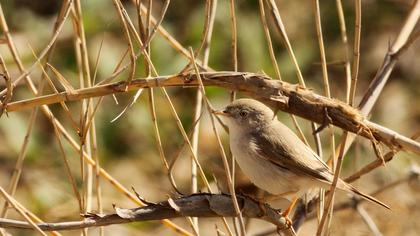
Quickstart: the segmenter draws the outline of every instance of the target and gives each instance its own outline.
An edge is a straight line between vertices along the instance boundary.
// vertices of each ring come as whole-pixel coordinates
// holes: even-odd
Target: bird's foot
[[[295,206],[299,198],[296,196],[295,196],[292,201],[288,208],[281,213],[285,221],[285,225],[287,229],[288,228],[292,227],[293,223],[291,219],[289,218],[289,214],[291,213]]]
[[[285,224],[286,228],[288,228],[292,227],[293,223],[291,219],[289,217],[287,213],[287,215],[283,213],[282,216],[283,216],[285,220]]]
[[[283,225],[279,226],[278,224],[276,231],[277,229],[277,234],[279,235],[283,235],[282,231],[287,230],[293,227],[293,223],[291,219],[287,216],[289,215],[285,215],[284,212],[280,214],[282,215],[282,216],[285,221]]]

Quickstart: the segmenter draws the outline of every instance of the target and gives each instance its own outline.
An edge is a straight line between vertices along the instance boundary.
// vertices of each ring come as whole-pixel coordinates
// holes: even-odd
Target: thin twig
[[[278,80],[282,81],[280,70],[278,65],[274,51],[273,44],[271,38],[270,33],[267,22],[264,8],[264,4],[263,0],[259,0],[260,16],[260,17],[263,27],[265,34],[266,41],[267,41],[270,58],[272,65],[275,69],[276,77]],[[308,146],[310,145],[309,144],[303,133],[303,132],[299,125],[295,116],[291,115],[291,118],[293,123],[295,127],[298,132],[299,138]]]
[[[322,28],[319,0],[313,0],[317,37],[319,46],[321,61],[323,80],[324,89],[324,93],[326,97],[331,98],[331,94],[330,90],[328,74],[326,58]],[[325,191],[320,191],[320,206],[324,206],[320,212],[320,220],[319,224],[323,223],[324,218],[328,216],[328,228],[329,230],[332,217],[333,210],[331,207],[328,211],[323,211],[325,204],[323,195]],[[327,125],[329,129],[331,149],[332,151],[332,170],[335,171],[334,166],[335,168],[335,144],[334,131],[332,126]],[[318,147],[319,153],[322,148]],[[325,126],[325,124],[322,124],[321,127]]]
[[[360,55],[360,51],[361,29],[361,16],[362,12],[361,7],[361,0],[356,0],[355,3],[355,33],[354,38],[353,55],[352,72],[352,76],[350,90],[350,95],[349,104],[353,107],[355,95],[358,76],[359,67]]]
[[[211,39],[212,37],[214,24],[216,16],[217,4],[217,0],[211,0],[212,3],[211,6],[210,22],[208,32],[206,36],[203,59],[203,69],[206,70],[208,69],[208,65],[210,53],[211,43]],[[222,221],[225,228],[229,236],[233,236],[232,230],[231,230],[229,225],[227,222],[226,218],[222,217]],[[201,91],[199,87],[197,91]],[[218,118],[219,123],[221,123],[221,122]],[[202,96],[201,92],[200,93]]]
[[[143,43],[144,44],[139,43],[145,48],[150,58],[150,45],[145,45],[146,42],[150,44],[152,36],[154,35],[150,35],[143,40],[140,36],[141,36],[142,29],[141,31],[140,29],[140,35],[136,32],[134,27],[126,12],[122,5],[121,7],[123,16],[127,19],[123,22],[128,21],[130,28],[128,29],[132,31],[138,42],[142,41]],[[142,94],[143,90],[144,89],[140,88],[133,97],[130,103],[126,105],[122,111],[113,119],[112,118],[111,123],[115,121],[121,117],[127,110],[133,106],[138,99],[141,94]],[[162,9],[162,12],[158,22],[160,24],[163,20],[169,5],[170,1],[171,0],[166,0]],[[150,10],[147,13],[147,23],[148,21],[150,26],[150,23],[151,15],[152,1],[149,1],[149,6]],[[151,68],[148,60],[145,60],[146,65],[145,69],[146,69],[148,75],[150,76],[151,70]],[[148,29],[146,33],[150,32],[149,27],[146,28]],[[135,59],[137,59],[137,55],[134,55]],[[158,25],[155,25],[155,29],[158,26]],[[144,27],[139,27],[142,28]],[[131,65],[133,64],[128,64]],[[131,78],[130,81],[132,80]]]
[[[238,50],[237,27],[237,22],[235,10],[235,0],[229,0],[229,6],[231,33],[231,59],[233,66],[233,71],[238,72]],[[245,224],[241,214],[239,214],[239,226],[236,218],[232,219],[236,234],[238,235],[238,232],[240,232],[240,235],[245,236],[246,234],[245,228]],[[235,168],[236,164],[234,155],[231,155],[231,177],[230,182],[227,183],[233,185],[229,188],[235,189]],[[230,101],[233,102],[236,98],[236,92],[231,90],[230,95]],[[196,74],[198,71],[196,68]],[[196,77],[199,78],[199,75]]]
[[[337,160],[336,166],[335,168],[333,181],[329,190],[329,194],[327,199],[326,202],[323,214],[318,227],[316,235],[318,236],[322,234],[323,230],[323,227],[327,218],[327,214],[333,206],[334,202],[334,198],[335,192],[339,178],[344,157],[344,146],[346,139],[347,133],[349,133],[345,131],[343,135],[344,137],[342,143],[340,143],[341,148]]]
[[[300,84],[305,87],[306,86],[300,69],[296,58],[287,35],[285,28],[278,9],[276,4],[274,0],[266,0],[269,7],[271,11],[273,17],[275,21],[275,25],[280,34],[283,41],[295,67],[295,68],[299,83]]]
[[[203,39],[199,49],[193,54],[196,58],[198,54],[202,47],[204,47],[204,51],[203,66],[207,68],[210,54],[210,47],[215,19],[217,7],[217,1],[207,0],[206,3],[206,8],[208,8],[206,12],[206,18],[203,32]],[[195,105],[193,119],[195,123],[194,128],[192,132],[192,144],[195,154],[198,155],[199,138],[200,128],[200,119],[202,112],[203,95],[200,88],[197,88],[195,100]],[[197,193],[198,189],[197,172],[197,166],[192,159],[191,162],[191,193]],[[192,220],[197,230],[199,229],[198,224],[198,218],[194,217]]]
[[[28,225],[28,228],[32,228],[39,232],[42,235],[47,236],[39,226],[26,214],[24,210],[19,207],[16,203],[16,200],[12,197],[1,187],[0,188],[0,193],[7,202],[27,221],[25,222],[21,222]]]
[[[92,99],[89,99],[80,103],[79,123],[80,127],[79,144],[79,150],[80,172],[82,185],[81,192],[81,205],[80,214],[92,211],[93,193],[93,182],[95,177],[92,166],[85,166],[86,164],[83,157],[83,150],[85,150],[88,155],[92,157],[92,150],[93,145],[91,137],[92,128],[86,126],[88,117],[92,109],[91,105]],[[92,83],[89,60],[89,54],[87,46],[87,42],[85,32],[81,1],[77,0],[74,3],[74,7],[72,12],[72,16],[74,31],[74,36],[76,57],[79,79],[80,88],[91,87]],[[87,231],[86,229],[82,231],[83,235],[87,235]],[[86,130],[83,128],[89,128]]]
[[[175,38],[171,36],[172,35],[159,24],[162,22],[157,21],[152,15],[151,18],[151,23],[156,26],[151,32],[152,35],[154,35],[154,32],[158,31],[164,39],[168,41],[169,45],[175,49],[178,52],[189,60],[191,60],[190,55],[187,49],[180,44]],[[148,9],[144,6],[142,5],[140,10],[146,14]],[[199,64],[201,69],[203,69],[202,62],[198,59],[197,58],[197,63]],[[206,71],[214,71],[209,67],[207,67]],[[148,39],[150,40],[152,37]]]
[[[269,53],[271,62],[272,62],[272,66],[274,67],[275,73],[278,80],[282,81],[281,75],[277,61],[274,51],[273,44],[271,38],[270,33],[267,22],[264,7],[264,0],[259,0],[260,17],[263,27],[267,44],[268,44]]]
[[[357,205],[356,210],[362,218],[363,220],[369,228],[374,236],[382,236],[382,234],[379,230],[372,218],[371,218],[369,214],[361,205]]]
[[[306,86],[303,76],[292,48],[291,44],[287,35],[286,30],[281,17],[275,1],[273,0],[266,0],[268,6],[271,11],[271,14],[273,18],[277,29],[281,35],[281,37],[295,68],[295,69],[299,83],[304,89]],[[311,125],[318,155],[322,158],[322,147],[320,139],[319,132],[315,131],[319,129],[318,128],[316,124],[312,122]]]
[[[78,190],[77,184],[71,170],[67,156],[63,145],[61,141],[61,137],[59,132],[56,126],[54,126],[55,137],[56,137],[63,160],[67,176],[68,176],[69,180],[70,183],[78,204],[79,210],[81,213],[83,209],[82,201],[82,198],[79,191]]]
[[[99,106],[93,106],[93,100],[89,100],[91,101],[89,108],[89,113],[90,117],[87,117],[87,120],[85,130],[91,130],[92,144],[92,156],[96,163],[94,170],[95,170],[95,183],[96,197],[97,211],[99,214],[103,214],[102,199],[101,179],[100,172],[100,166],[99,157],[97,149],[97,140],[95,120],[95,115],[97,111]],[[94,67],[94,71],[92,84],[95,84],[98,68],[100,58],[102,50],[103,42],[103,38],[99,47]],[[102,236],[104,235],[104,227],[99,227],[99,235]],[[99,105],[101,98],[99,98],[97,105]]]
[[[114,5],[118,14],[120,20],[123,27],[125,38],[128,44],[130,55],[130,62],[131,60],[129,75],[127,79],[127,83],[130,84],[131,80],[134,79],[136,71],[136,57],[134,47],[131,39],[129,30],[127,24],[127,23],[123,15],[122,10],[124,7],[121,2],[120,0],[113,0]]]
[[[345,179],[346,182],[353,182],[358,179],[362,176],[370,172],[380,166],[383,166],[383,162],[384,160],[385,163],[391,161],[395,154],[394,150],[384,155],[384,158],[383,161],[381,159],[376,159],[368,164],[367,164],[359,170],[355,172],[350,176],[346,178]]]
[[[203,83],[197,66],[194,61],[194,67],[198,82],[199,82],[199,88],[203,96],[210,118],[212,125],[213,131],[216,137],[218,144],[219,149],[222,159],[226,175],[229,191],[232,197],[232,201],[239,219],[241,235],[245,236],[246,234],[244,221],[242,216],[242,212],[240,211],[238,202],[237,202],[234,184],[233,181],[234,181],[233,176],[230,170],[227,158],[226,153],[221,142],[220,136],[217,129],[215,125],[214,116],[212,113],[212,108],[210,102],[207,97],[205,91]],[[194,59],[193,55],[192,56]]]
[[[324,92],[325,96],[329,98],[331,97],[329,84],[328,73],[327,68],[325,51],[324,44],[322,29],[322,26],[320,12],[319,0],[313,0],[315,16],[316,27],[317,31],[317,36],[319,45],[321,60],[323,78]]]
[[[212,12],[212,5],[211,0],[206,0],[205,8],[204,25],[200,42],[199,47],[195,49],[194,56],[197,59],[201,51],[204,47],[208,47],[206,45],[210,27],[211,22],[210,19]],[[187,71],[191,66],[191,59],[189,59],[187,65],[178,73],[183,73]],[[202,64],[203,69],[208,67],[208,65],[206,65]]]
[[[336,0],[336,3],[339,21],[341,35],[341,39],[343,44],[344,52],[344,61],[346,77],[346,103],[349,103],[350,99],[350,95],[351,77],[351,71],[349,55],[349,48],[348,39],[347,35],[346,24],[342,2],[341,0]]]

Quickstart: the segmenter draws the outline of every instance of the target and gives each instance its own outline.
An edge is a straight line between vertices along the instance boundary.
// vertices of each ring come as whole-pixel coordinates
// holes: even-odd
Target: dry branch
[[[236,212],[229,195],[219,194],[196,194],[176,199],[172,199],[156,204],[149,204],[148,206],[131,209],[126,209],[116,208],[116,214],[102,215],[102,216],[94,214],[89,215],[82,221],[78,221],[55,223],[41,223],[36,225],[41,229],[45,231],[59,230],[73,230],[85,228],[127,223],[138,221],[158,220],[188,216],[193,217],[232,217],[236,216]],[[286,223],[286,219],[282,216],[280,211],[272,208],[267,204],[261,204],[248,198],[241,196],[236,196],[240,205],[242,214],[246,217],[260,219],[271,223],[275,225],[287,235],[296,235],[293,229],[289,228]],[[32,229],[28,222],[6,219],[0,219],[0,228]]]
[[[359,111],[338,100],[332,99],[319,95],[308,89],[305,89],[297,85],[271,79],[264,75],[242,72],[205,72],[200,74],[205,86],[218,86],[229,90],[242,92],[275,108],[292,114],[297,115],[322,125],[332,124],[343,129],[370,139],[374,138],[383,143],[392,149],[399,149],[411,151],[420,155],[420,143],[417,142],[396,132],[367,120],[361,115]],[[128,85],[125,81],[108,84],[56,94],[52,94],[10,103],[6,107],[7,111],[11,112],[43,105],[58,103],[64,101],[77,101],[83,99],[102,96],[145,88],[158,87],[179,87],[198,86],[198,82],[195,74],[182,74],[178,75],[163,76],[147,79],[138,79],[134,80]]]

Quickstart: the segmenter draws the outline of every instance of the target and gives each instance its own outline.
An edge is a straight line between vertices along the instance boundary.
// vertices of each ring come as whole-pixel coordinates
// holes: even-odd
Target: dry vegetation
[[[418,159],[420,152],[420,105],[420,45],[416,41],[419,36],[420,1],[300,1],[270,0],[248,1],[221,0],[193,1],[113,0],[107,1],[91,0],[35,1],[0,1],[0,56],[2,79],[0,83],[0,235],[153,235],[274,235],[280,232],[287,235],[387,235],[419,235],[420,189]],[[340,193],[326,194],[314,190],[299,202],[293,216],[293,228],[287,228],[280,211],[289,205],[285,199],[275,199],[264,205],[255,200],[268,194],[254,187],[231,160],[225,128],[211,112],[236,98],[244,96],[258,99],[279,110],[278,117],[287,124],[335,170],[335,174],[390,205],[391,212]]]

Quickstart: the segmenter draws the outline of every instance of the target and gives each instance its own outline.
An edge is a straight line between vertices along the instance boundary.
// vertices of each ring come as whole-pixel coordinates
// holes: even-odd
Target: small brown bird
[[[229,129],[230,143],[231,151],[242,170],[256,186],[272,194],[277,195],[289,193],[289,199],[293,202],[286,211],[286,217],[294,205],[297,199],[301,196],[308,190],[312,188],[321,188],[328,189],[333,181],[334,175],[327,164],[314,152],[306,145],[286,126],[276,119],[274,112],[268,107],[262,103],[251,99],[238,99],[230,104],[222,111],[214,112],[218,115],[222,115]],[[389,209],[387,205],[376,199],[361,192],[349,184],[339,179],[337,185],[337,189],[350,193],[358,195],[370,201]]]

